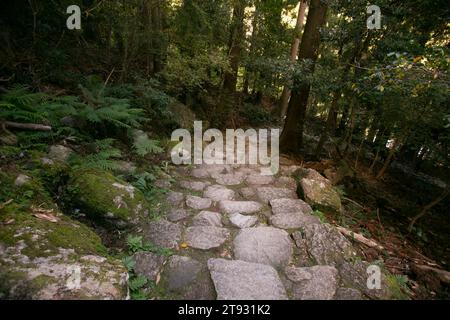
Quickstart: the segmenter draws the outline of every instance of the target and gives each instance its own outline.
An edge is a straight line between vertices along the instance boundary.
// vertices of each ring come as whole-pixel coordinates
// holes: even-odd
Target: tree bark
[[[244,28],[245,0],[236,0],[233,10],[232,26],[231,31],[229,48],[229,55],[230,71],[225,74],[224,85],[224,89],[230,92],[234,93],[236,89],[237,77],[243,42],[244,32]]]
[[[303,130],[307,104],[311,87],[310,83],[306,82],[299,82],[297,79],[294,83],[294,89],[288,105],[287,115],[284,127],[280,139],[280,147],[283,152],[299,153],[303,145]],[[320,29],[325,21],[328,5],[320,0],[312,0],[310,6],[307,20],[299,49],[299,60],[311,60],[312,64],[310,73],[314,72],[314,66],[318,56],[318,51],[320,44]]]
[[[294,38],[291,46],[290,59],[292,63],[297,60],[298,52],[300,44],[300,40],[301,32],[303,28],[304,21],[306,8],[307,8],[307,4],[306,0],[301,0],[300,2],[294,34]],[[290,86],[293,84],[290,82],[284,86],[282,94],[280,100],[280,110],[281,110],[280,114],[281,118],[284,118],[286,114],[289,102],[289,98],[291,94]]]

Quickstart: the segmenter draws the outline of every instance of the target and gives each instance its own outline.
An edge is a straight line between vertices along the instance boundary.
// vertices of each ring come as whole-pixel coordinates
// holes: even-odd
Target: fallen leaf
[[[40,219],[49,221],[55,223],[59,221],[60,220],[56,217],[50,214],[36,213],[35,213],[32,215]]]
[[[15,219],[10,219],[2,223],[4,225],[9,225],[14,223],[15,221]]]
[[[183,242],[183,243],[180,244],[180,247],[184,249],[188,248],[188,244]]]

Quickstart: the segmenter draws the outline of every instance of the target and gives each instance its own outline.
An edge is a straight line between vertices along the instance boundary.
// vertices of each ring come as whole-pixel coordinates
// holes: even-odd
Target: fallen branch
[[[26,130],[43,131],[51,131],[53,127],[49,126],[40,124],[26,123],[20,123],[8,121],[4,121],[2,124],[6,127],[20,129]]]
[[[13,199],[9,199],[9,200],[3,203],[0,203],[0,210],[4,208],[8,205],[13,202]]]
[[[445,270],[432,267],[425,265],[420,265],[416,264],[415,266],[419,269],[426,272],[431,272],[435,274],[439,279],[441,282],[446,284],[450,285],[450,272],[446,271]]]
[[[374,248],[382,252],[385,248],[376,242],[372,240],[368,239],[362,235],[354,232],[345,228],[341,227],[338,226],[337,229],[344,235],[350,237],[355,240],[369,247]]]

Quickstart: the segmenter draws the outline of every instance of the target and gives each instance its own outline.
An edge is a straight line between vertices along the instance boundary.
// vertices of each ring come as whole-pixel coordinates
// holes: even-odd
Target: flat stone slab
[[[270,205],[272,209],[272,211],[274,215],[286,213],[295,212],[305,213],[305,214],[313,212],[313,211],[309,204],[308,204],[302,200],[299,199],[281,198],[280,199],[276,199],[270,200]]]
[[[212,200],[217,202],[223,200],[233,200],[235,197],[235,192],[232,190],[225,187],[221,185],[211,185],[206,188],[203,194],[203,198],[208,198]]]
[[[293,282],[293,298],[296,300],[332,300],[338,287],[338,271],[336,268],[329,266],[314,266],[312,267],[299,268],[293,267],[288,267],[285,269],[285,273],[288,279]]]
[[[176,248],[178,245],[178,243],[181,239],[181,228],[178,224],[170,222],[161,218],[160,220],[154,221],[149,222],[144,236],[146,240],[150,241],[150,242],[159,247],[166,248]]]
[[[334,299],[337,300],[362,300],[362,293],[358,290],[351,288],[346,288],[342,287],[337,289]]]
[[[235,213],[247,214],[251,214],[257,212],[261,210],[263,206],[261,203],[254,201],[240,201],[224,200],[219,202],[219,207],[222,212],[230,214]]]
[[[206,209],[210,207],[212,203],[212,200],[207,198],[202,198],[197,196],[187,195],[186,198],[186,205],[191,208],[198,210],[201,210]]]
[[[182,188],[188,189],[196,191],[203,191],[204,189],[204,188],[209,184],[204,182],[198,181],[182,181],[179,183]]]
[[[169,193],[168,193],[166,198],[169,203],[174,206],[178,206],[183,202],[184,198],[184,194],[179,192],[170,191]]]
[[[189,217],[190,215],[190,214],[187,210],[183,209],[179,208],[181,209],[171,209],[167,216],[167,219],[172,222],[177,222],[185,219]]]
[[[166,264],[162,275],[167,285],[168,290],[179,295],[184,299],[195,300],[205,299],[210,300],[215,298],[214,287],[212,282],[208,275],[208,271],[204,265],[196,260],[185,256],[173,255],[168,260]]]
[[[277,179],[276,183],[278,186],[296,190],[297,188],[297,183],[295,179],[291,177],[283,176],[282,176]]]
[[[193,218],[192,223],[193,226],[209,226],[222,227],[223,225],[221,219],[222,221],[222,216],[220,213],[209,211],[202,211],[199,213]]]
[[[249,175],[246,180],[248,184],[253,185],[265,185],[270,184],[274,182],[274,178],[273,176],[257,174],[251,174],[253,175]]]
[[[151,252],[138,252],[133,255],[133,259],[135,262],[134,273],[139,276],[144,276],[152,281],[156,281],[157,276],[161,270],[165,261],[165,257],[160,255],[155,254]]]
[[[253,226],[258,222],[258,218],[255,216],[249,216],[243,215],[239,213],[232,213],[234,214],[230,214],[229,219],[232,224],[237,227],[242,229],[245,228],[249,228]]]
[[[190,247],[198,249],[206,250],[219,247],[230,237],[230,233],[228,229],[224,228],[220,228],[211,226],[194,226],[186,229],[185,235],[184,237],[185,241]]]
[[[288,212],[286,213],[282,213],[274,215],[269,218],[271,224],[277,228],[286,229],[294,229],[303,228],[308,225],[318,223],[320,223],[320,219],[317,217],[312,215],[306,214],[299,212]]]
[[[209,178],[210,176],[209,171],[203,168],[194,168],[196,169],[192,169],[191,173],[190,173],[192,177],[198,178],[201,179]]]
[[[315,260],[318,264],[325,265],[335,265],[339,264],[343,261],[351,259],[355,256],[354,250],[352,244],[334,227],[328,224],[311,224],[303,228],[303,234],[309,253]]]
[[[245,178],[245,176],[241,174],[235,174],[229,173],[231,174],[219,174],[215,176],[216,181],[218,184],[231,186],[234,185],[238,185],[243,183]]]
[[[208,259],[208,265],[214,285],[216,289],[218,300],[287,300],[288,298],[284,287],[276,271],[273,267],[266,265],[233,260],[217,259]]]
[[[298,198],[294,190],[286,188],[266,187],[259,187],[258,189],[257,187],[257,192],[258,196],[263,202],[268,204],[271,200],[283,198],[289,198],[294,199]]]
[[[293,248],[292,243],[287,232],[283,230],[271,227],[257,227],[251,228],[242,229],[234,239],[234,254],[236,259],[251,262],[266,264],[270,265],[274,267],[279,267],[287,265],[291,259]]]

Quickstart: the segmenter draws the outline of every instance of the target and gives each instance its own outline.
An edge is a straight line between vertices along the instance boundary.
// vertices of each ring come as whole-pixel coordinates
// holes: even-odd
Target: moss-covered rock
[[[297,191],[302,198],[315,209],[317,209],[326,212],[335,212],[339,213],[341,210],[341,202],[339,194],[334,188],[329,180],[322,176],[316,171],[312,169],[298,169],[293,175],[298,183],[298,187]]]
[[[100,238],[88,227],[60,213],[55,209],[43,209],[57,206],[49,204],[38,207],[32,205],[28,208],[13,202],[0,210],[0,299],[123,299],[127,297],[127,272],[121,262],[108,256],[106,248],[102,244]]]
[[[114,225],[122,227],[131,224],[135,224],[142,218],[148,215],[148,205],[143,193],[131,185],[115,177],[109,172],[97,170],[79,170],[72,173],[67,188],[68,194],[74,206],[78,207],[88,216],[96,220],[112,222]]]

